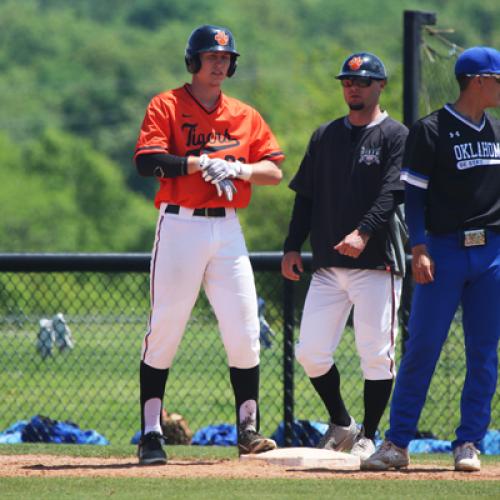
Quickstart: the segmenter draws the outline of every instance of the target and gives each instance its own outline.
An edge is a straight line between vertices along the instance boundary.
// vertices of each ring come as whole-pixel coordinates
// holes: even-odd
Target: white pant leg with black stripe
[[[402,280],[385,271],[341,268],[332,267],[319,269],[313,275],[306,299],[301,323],[299,340],[296,349],[296,356],[309,377],[319,377],[328,372],[334,363],[333,356],[340,342],[351,309],[354,305],[353,315],[356,345],[364,378],[370,380],[382,380],[394,378],[395,372],[394,354],[398,326],[397,315],[400,300]]]
[[[259,325],[256,292],[253,273],[240,224],[234,209],[226,209],[227,217],[210,217],[192,216],[192,209],[180,208],[179,214],[165,213],[164,203],[160,210],[151,263],[151,299],[152,307],[149,326],[142,345],[142,359],[147,365],[159,369],[170,369],[202,284],[217,318],[222,339],[227,354],[229,366],[239,368],[250,368],[259,364]]]

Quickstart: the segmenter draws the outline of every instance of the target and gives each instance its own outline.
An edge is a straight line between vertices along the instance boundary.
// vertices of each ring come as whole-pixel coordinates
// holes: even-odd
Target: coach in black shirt
[[[338,76],[349,111],[348,115],[320,126],[314,133],[298,171],[290,184],[296,195],[288,236],[285,241],[282,273],[288,279],[297,280],[302,269],[301,248],[309,234],[312,248],[314,272],[304,308],[296,357],[302,365],[329,412],[330,426],[319,447],[340,451],[347,450],[363,459],[375,451],[374,435],[390,396],[394,374],[394,349],[397,330],[397,317],[404,263],[403,241],[404,223],[399,215],[398,205],[402,202],[403,186],[399,178],[407,129],[380,109],[379,99],[388,79],[382,60],[372,54],[364,52],[351,55],[346,59]],[[353,306],[356,343],[365,380],[364,393],[365,412],[361,432],[346,409],[340,393],[340,376],[332,357],[340,340],[350,311]]]

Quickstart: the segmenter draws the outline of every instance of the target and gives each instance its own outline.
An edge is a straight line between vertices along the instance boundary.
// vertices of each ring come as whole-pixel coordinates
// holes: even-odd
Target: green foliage
[[[288,158],[283,165],[284,181],[278,188],[257,188],[252,205],[242,218],[251,249],[272,250],[281,248],[293,197],[286,186],[297,168],[312,131],[322,123],[346,113],[342,95],[334,77],[345,57],[356,50],[370,50],[384,59],[391,79],[381,102],[397,120],[402,117],[402,9],[418,9],[437,12],[438,27],[456,29],[446,37],[460,46],[479,44],[500,45],[500,32],[495,29],[500,7],[496,0],[477,2],[442,0],[388,0],[351,2],[347,0],[235,0],[229,9],[222,0],[144,0],[135,3],[118,0],[4,0],[0,5],[0,126],[11,142],[0,153],[3,199],[9,202],[8,221],[0,221],[0,236],[6,250],[149,250],[154,213],[144,208],[154,195],[156,182],[138,177],[130,160],[147,101],[155,94],[188,81],[183,59],[186,39],[193,28],[203,23],[227,24],[235,34],[241,56],[236,76],[225,83],[225,91],[255,106],[269,122]],[[87,176],[96,175],[95,183],[88,179],[77,190],[74,185],[88,167]],[[52,143],[57,157],[43,158]],[[81,161],[67,156],[85,151]],[[60,173],[65,160],[67,169],[71,175]]]
[[[154,212],[151,206],[139,195],[128,190],[120,171],[108,158],[97,152],[85,141],[55,130],[49,130],[41,134],[38,139],[26,145],[23,151],[17,150],[15,145],[4,136],[0,138],[0,170],[2,181],[0,185],[0,195],[4,203],[3,216],[0,220],[0,234],[9,235],[3,241],[3,251],[98,251],[105,248],[110,251],[134,251],[142,249],[154,234]]]

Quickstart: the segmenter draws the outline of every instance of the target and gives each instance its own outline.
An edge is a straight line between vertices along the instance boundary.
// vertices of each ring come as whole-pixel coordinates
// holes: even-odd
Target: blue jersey
[[[445,107],[416,122],[410,131],[406,145],[401,178],[409,184],[428,190],[426,205],[426,229],[433,234],[443,234],[461,230],[483,228],[500,232],[500,121],[485,113],[480,124],[473,123],[453,109],[449,104]]]

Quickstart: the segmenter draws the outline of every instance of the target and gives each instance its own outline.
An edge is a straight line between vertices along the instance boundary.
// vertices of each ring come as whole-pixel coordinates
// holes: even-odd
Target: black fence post
[[[422,42],[421,35],[422,26],[427,25],[434,25],[436,22],[436,14],[427,12],[404,10],[403,32],[404,39],[403,52],[403,120],[405,125],[409,127],[419,118],[419,97],[421,78],[421,60],[420,51]]]
[[[403,50],[403,122],[409,128],[419,117],[419,100],[421,77],[421,56],[420,52],[422,43],[421,35],[422,25],[434,25],[436,21],[436,14],[427,12],[405,10],[403,20],[404,41]],[[407,270],[403,282],[403,287],[401,301],[401,334],[402,351],[404,355],[406,341],[408,337],[408,323],[413,292],[413,283],[411,269],[411,255],[407,255]],[[407,254],[411,253],[408,247]]]
[[[289,447],[293,445],[294,432],[293,428],[294,416],[294,325],[294,284],[291,280],[283,279],[283,295],[284,299],[283,306],[284,330],[283,360],[284,380],[284,440],[285,446]]]

